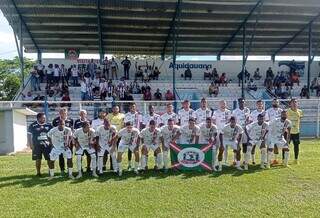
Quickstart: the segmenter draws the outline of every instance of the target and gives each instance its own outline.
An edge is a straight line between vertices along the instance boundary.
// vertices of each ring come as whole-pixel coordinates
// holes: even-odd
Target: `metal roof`
[[[179,32],[177,55],[218,55],[235,34],[234,38],[221,55],[240,55],[242,51],[242,30],[236,31],[242,25],[244,20],[248,18],[246,24],[247,42],[251,40],[251,35],[254,33],[250,55],[271,55],[284,45],[298,32],[302,30],[301,34],[281,50],[279,54],[292,55],[308,55],[308,23],[314,19],[313,30],[314,47],[317,47],[320,39],[320,0],[265,0],[257,7],[257,0],[223,0],[219,1],[199,0],[183,0],[180,6],[180,12],[177,16],[177,0],[111,0],[105,1],[101,0],[100,8],[102,43],[105,53],[122,54],[141,54],[160,55],[165,47],[166,54],[172,54],[172,44],[170,34],[173,18],[180,15],[178,24]],[[0,8],[17,34],[19,30],[19,24],[20,16],[25,24],[23,28],[23,39],[26,52],[37,52],[37,47],[42,52],[64,52],[64,48],[79,48],[82,53],[99,53],[98,13],[96,0],[0,0]],[[252,12],[252,16],[248,16]]]

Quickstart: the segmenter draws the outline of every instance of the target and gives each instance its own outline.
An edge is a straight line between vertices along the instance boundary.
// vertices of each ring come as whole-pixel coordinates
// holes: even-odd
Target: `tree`
[[[21,78],[20,65],[20,61],[18,57],[13,58],[15,59],[10,60],[4,59],[5,60],[0,60],[0,100],[4,101],[7,100],[12,100],[14,96],[15,96],[21,85]],[[35,62],[30,59],[25,58],[24,61],[24,72],[23,72],[26,78],[28,76],[31,69],[35,64]]]

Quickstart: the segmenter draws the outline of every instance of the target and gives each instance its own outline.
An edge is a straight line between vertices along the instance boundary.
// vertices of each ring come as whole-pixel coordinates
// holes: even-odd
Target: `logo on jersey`
[[[204,152],[197,148],[190,147],[182,150],[178,153],[178,160],[183,166],[188,167],[194,167],[198,166],[203,162],[204,158]]]

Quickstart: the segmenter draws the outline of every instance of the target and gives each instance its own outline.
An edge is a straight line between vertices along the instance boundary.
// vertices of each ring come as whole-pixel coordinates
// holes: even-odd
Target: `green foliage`
[[[20,61],[18,57],[13,58],[15,59],[9,60],[6,59],[0,60],[0,100],[12,100],[16,93],[18,91],[21,84],[21,82]],[[24,74],[26,78],[28,76],[30,71],[35,64],[35,62],[30,59],[25,58],[24,61]]]
[[[285,168],[279,165],[268,170],[260,170],[258,166],[250,166],[248,172],[238,172],[232,167],[225,167],[223,173],[189,173],[183,174],[175,172],[163,173],[151,171],[137,176],[132,172],[125,172],[121,179],[109,172],[97,179],[86,176],[82,179],[76,180],[69,180],[65,178],[56,178],[50,181],[46,179],[48,170],[44,159],[42,163],[42,173],[46,176],[40,179],[34,176],[35,172],[34,163],[31,159],[31,154],[20,154],[13,156],[0,156],[0,206],[1,210],[0,217],[115,217],[319,217],[320,197],[320,172],[319,168],[320,162],[320,153],[319,140],[302,140],[301,147],[301,165],[293,165],[291,159],[289,168]],[[149,153],[149,169],[153,168],[153,154]],[[55,173],[59,174],[59,163],[55,161]],[[229,152],[229,160],[233,160],[233,153]],[[87,162],[83,160],[83,166]],[[128,166],[124,162],[123,167]],[[293,160],[293,151],[291,156]]]

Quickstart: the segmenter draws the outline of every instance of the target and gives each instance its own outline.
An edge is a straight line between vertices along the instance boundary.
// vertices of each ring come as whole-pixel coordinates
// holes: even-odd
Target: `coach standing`
[[[287,110],[288,118],[292,123],[292,127],[291,129],[290,140],[293,142],[294,148],[295,163],[298,164],[299,149],[300,139],[300,126],[301,118],[303,117],[303,113],[302,110],[298,109],[298,104],[297,100],[293,98],[294,99],[291,99],[289,103],[290,105],[290,109]]]
[[[46,123],[46,117],[44,113],[38,113],[37,116],[37,121],[34,122],[29,126],[28,131],[28,145],[32,150],[32,160],[36,160],[36,166],[37,176],[41,177],[41,165],[42,155],[44,156],[45,160],[47,160],[49,167],[49,154],[51,150],[48,139],[47,134],[52,127],[52,125],[48,123]]]

